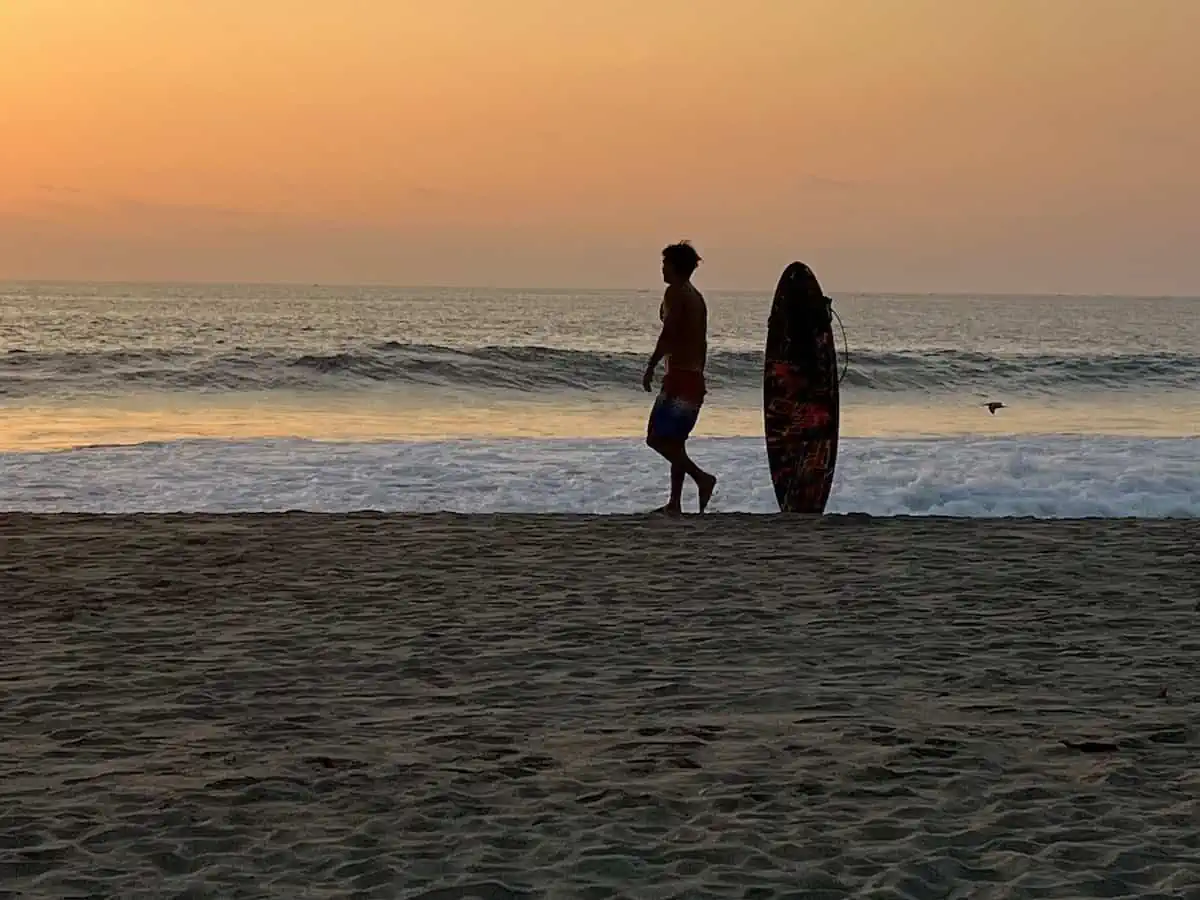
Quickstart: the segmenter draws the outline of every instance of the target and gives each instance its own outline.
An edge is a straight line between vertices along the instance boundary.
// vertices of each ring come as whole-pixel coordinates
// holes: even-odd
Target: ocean
[[[8,283],[0,286],[0,510],[85,512],[321,510],[632,513],[660,506],[666,491],[666,465],[641,443],[650,398],[639,377],[656,335],[661,286],[626,291],[453,289],[271,285],[97,284]],[[882,515],[1194,517],[1200,505],[1200,298],[862,295],[831,294],[844,327],[843,444],[829,511]],[[774,508],[762,437],[761,388],[762,349],[771,289],[755,292],[705,291],[710,305],[710,393],[693,441],[695,458],[722,478],[711,511],[771,512]],[[990,400],[1006,404],[993,416],[983,406]]]

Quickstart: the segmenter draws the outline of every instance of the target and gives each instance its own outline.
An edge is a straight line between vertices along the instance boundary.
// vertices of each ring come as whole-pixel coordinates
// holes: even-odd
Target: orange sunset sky
[[[529,286],[655,286],[661,245],[688,236],[706,258],[699,281],[713,287],[771,289],[784,263],[809,260],[830,290],[1200,293],[1200,0],[287,0],[0,0],[0,278],[263,281]]]

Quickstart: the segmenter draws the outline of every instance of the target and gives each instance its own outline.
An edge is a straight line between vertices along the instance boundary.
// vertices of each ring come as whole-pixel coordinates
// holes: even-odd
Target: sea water
[[[0,284],[0,509],[12,511],[438,510],[623,513],[657,507],[666,491],[666,465],[642,444],[650,398],[641,388],[641,370],[657,335],[660,287],[636,291],[419,289],[273,285],[65,284]],[[1196,516],[1200,503],[1200,298],[832,295],[846,333],[836,332],[844,365],[842,450],[829,511],[893,514],[1080,516]],[[709,395],[693,441],[696,460],[721,478],[712,511],[770,512],[774,507],[762,438],[761,372],[770,291],[739,293],[710,290]],[[984,406],[991,400],[1006,404],[993,415]]]

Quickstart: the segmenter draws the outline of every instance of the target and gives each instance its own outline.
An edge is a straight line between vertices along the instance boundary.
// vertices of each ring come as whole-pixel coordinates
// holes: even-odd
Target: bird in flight
[[[1005,408],[1005,404],[997,401],[993,401],[985,404],[984,405],[988,410],[990,414],[995,415],[997,409]]]

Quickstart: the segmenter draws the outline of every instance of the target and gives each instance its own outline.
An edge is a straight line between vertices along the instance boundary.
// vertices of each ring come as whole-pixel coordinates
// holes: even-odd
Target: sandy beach
[[[640,517],[385,515],[96,516],[0,515],[0,592],[9,626],[0,639],[0,895],[23,897],[648,897],[1186,897],[1200,893],[1200,521],[1038,521],[711,516],[674,522]]]

